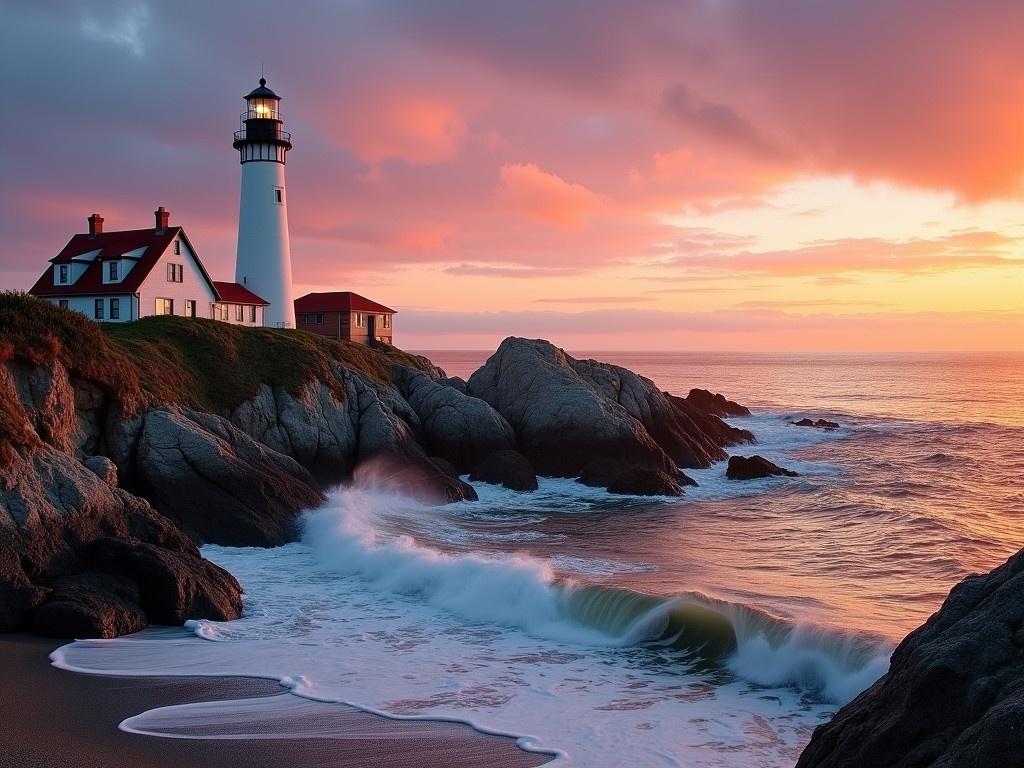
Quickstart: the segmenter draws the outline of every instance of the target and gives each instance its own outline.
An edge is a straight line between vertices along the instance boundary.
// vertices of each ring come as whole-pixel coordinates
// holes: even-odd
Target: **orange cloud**
[[[581,185],[568,182],[556,175],[544,171],[534,164],[505,164],[500,169],[501,183],[498,192],[499,203],[506,209],[517,212],[559,228],[578,229],[585,226],[602,201],[600,196]]]

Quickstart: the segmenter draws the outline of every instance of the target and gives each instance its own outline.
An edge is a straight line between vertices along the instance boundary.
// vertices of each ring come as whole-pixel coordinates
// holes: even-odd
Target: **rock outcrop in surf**
[[[798,768],[833,768],[919,766],[1021,766],[1024,753],[1024,571],[1024,549],[988,574],[971,576],[954,587],[938,612],[904,639],[892,655],[889,672],[842,709],[828,723],[817,728],[799,760]]]
[[[734,455],[729,458],[726,475],[729,480],[749,480],[776,476],[797,477],[798,473],[779,466],[759,455],[755,455],[748,457]]]
[[[700,468],[727,457],[723,446],[753,441],[753,434],[725,424],[719,417],[702,410],[698,404],[663,393],[650,380],[621,367],[592,360],[577,360],[547,341],[509,337],[467,383],[467,393],[488,403],[513,427],[520,449],[540,475],[577,477],[596,463],[614,456],[618,473],[601,477],[606,488],[621,483],[643,492],[671,492],[658,473],[673,479],[677,485],[683,481],[680,468]],[[646,470],[657,486],[645,487],[638,469]]]

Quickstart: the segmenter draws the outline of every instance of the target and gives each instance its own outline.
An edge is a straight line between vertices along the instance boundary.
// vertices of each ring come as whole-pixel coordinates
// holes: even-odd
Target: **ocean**
[[[481,501],[431,508],[381,492],[370,477],[332,493],[326,506],[307,514],[304,541],[271,550],[204,547],[204,555],[233,572],[246,589],[245,617],[232,623],[193,621],[186,629],[155,629],[117,640],[75,642],[54,653],[56,665],[100,674],[243,675],[280,679],[292,692],[267,699],[193,704],[143,712],[122,724],[126,730],[172,737],[258,738],[270,735],[300,738],[330,735],[330,702],[345,702],[394,717],[466,721],[483,731],[514,735],[526,749],[550,753],[563,766],[791,766],[817,726],[881,675],[897,642],[938,608],[951,587],[969,573],[992,569],[1024,544],[1024,354],[799,355],[576,352],[631,368],[676,395],[705,387],[751,407],[753,416],[729,421],[754,432],[760,442],[734,451],[761,454],[800,475],[741,483],[726,480],[724,464],[689,472],[700,484],[676,500],[618,497],[565,480],[547,480],[531,495],[476,483]],[[451,375],[468,376],[487,356],[471,352],[426,352]],[[802,416],[838,421],[842,428],[829,432],[791,425]]]

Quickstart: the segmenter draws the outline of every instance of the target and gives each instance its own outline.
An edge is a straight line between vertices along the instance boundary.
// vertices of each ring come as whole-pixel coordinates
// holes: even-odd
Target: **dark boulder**
[[[517,451],[513,450],[502,450],[493,452],[485,459],[474,467],[470,475],[470,480],[502,485],[512,490],[523,491],[532,491],[538,488],[537,477],[529,460]]]
[[[634,467],[621,473],[612,482],[607,485],[607,489],[610,493],[628,495],[661,496],[681,496],[683,492],[681,485],[676,478],[661,470],[654,470],[642,467]]]
[[[796,477],[798,473],[781,467],[758,455],[747,457],[735,455],[729,458],[726,475],[729,480],[746,480],[777,476]]]
[[[808,418],[804,418],[791,423],[796,426],[816,428],[823,429],[827,431],[831,431],[840,428],[840,424],[829,420],[821,419],[813,420]]]
[[[239,617],[242,609],[239,584],[229,573],[192,553],[178,553],[150,544],[111,538],[101,538],[88,543],[78,552],[82,560],[96,570],[131,582],[138,588],[138,601],[151,624],[179,625],[188,619],[211,619],[223,621]]]
[[[1024,766],[1024,549],[988,574],[971,576],[954,587],[938,612],[904,639],[892,655],[889,671],[865,692],[838,711],[831,721],[816,728],[798,763],[798,768],[909,768],[913,767],[954,768],[961,766]]]
[[[750,411],[745,407],[727,399],[721,394],[709,392],[709,390],[694,388],[689,393],[685,399],[698,410],[704,413],[721,417],[746,417],[751,415]]]
[[[608,457],[592,461],[586,466],[577,479],[580,483],[593,487],[603,487],[613,493],[629,495],[667,496],[683,495],[683,486],[697,486],[696,482],[677,469],[671,472],[639,466],[629,466]]]
[[[57,579],[47,601],[33,613],[31,631],[42,636],[62,638],[110,638],[139,631],[147,625],[147,616],[139,604],[139,592],[137,586],[130,581],[105,574],[83,573]]]

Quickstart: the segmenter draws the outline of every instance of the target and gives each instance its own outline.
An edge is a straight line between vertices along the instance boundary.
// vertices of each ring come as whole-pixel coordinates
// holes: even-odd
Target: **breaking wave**
[[[336,491],[326,506],[306,515],[304,541],[312,548],[321,566],[335,573],[356,576],[382,591],[412,596],[432,606],[474,622],[513,627],[537,637],[582,645],[617,647],[647,647],[677,652],[680,662],[701,668],[727,671],[759,686],[796,688],[822,701],[844,704],[884,673],[888,665],[888,646],[875,638],[788,621],[747,605],[715,599],[694,591],[663,598],[616,587],[588,585],[558,574],[548,561],[527,555],[504,555],[475,552],[445,552],[422,543],[409,532],[424,524],[432,512],[411,500],[372,490],[349,488]]]

